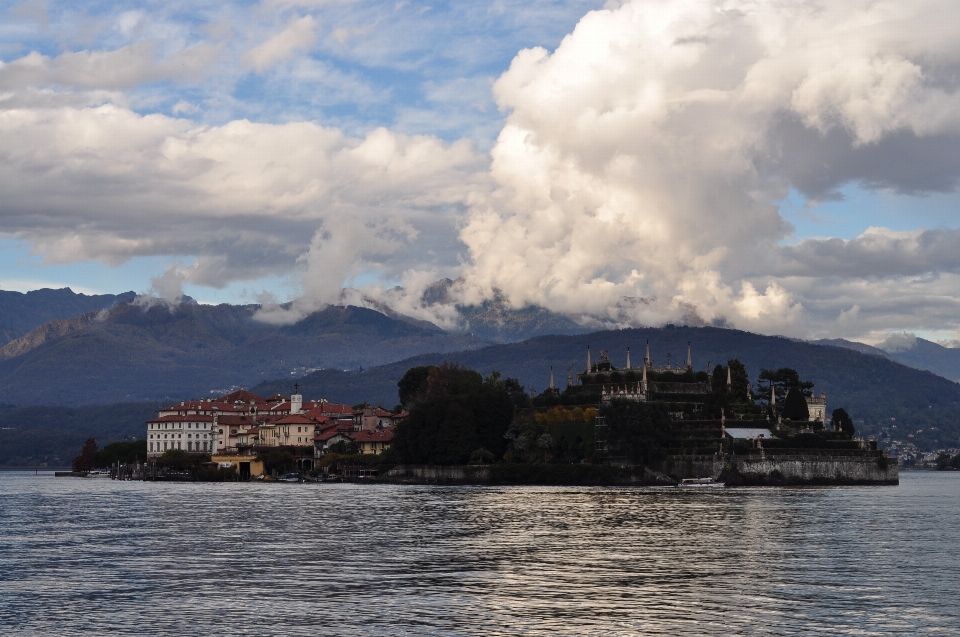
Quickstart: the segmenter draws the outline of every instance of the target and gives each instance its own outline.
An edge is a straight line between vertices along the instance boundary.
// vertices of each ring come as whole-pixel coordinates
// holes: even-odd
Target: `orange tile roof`
[[[216,400],[229,403],[241,402],[246,403],[262,404],[266,403],[266,399],[258,395],[246,390],[239,390],[223,396]]]
[[[184,416],[178,415],[169,415],[148,420],[147,423],[174,422],[186,422],[188,421],[213,422],[213,416],[199,415],[195,414],[193,415],[188,415]]]
[[[357,442],[384,442],[391,441],[395,435],[392,427],[391,427],[380,430],[363,430],[353,433],[350,437]]]

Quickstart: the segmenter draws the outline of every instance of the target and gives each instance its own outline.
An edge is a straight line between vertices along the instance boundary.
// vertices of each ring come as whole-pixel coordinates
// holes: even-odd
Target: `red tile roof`
[[[351,438],[350,437],[349,433],[339,429],[340,428],[329,428],[331,429],[324,430],[319,434],[314,437],[314,441],[318,441],[325,442],[338,435],[341,435],[347,438]]]
[[[392,440],[394,436],[394,432],[392,427],[391,427],[380,430],[363,430],[353,433],[350,437],[356,442],[388,442]]]
[[[234,403],[238,402],[245,403],[263,404],[266,403],[266,399],[258,395],[246,390],[239,390],[216,399],[219,401],[230,403]]]
[[[286,425],[288,424],[299,425],[305,424],[310,425],[316,425],[317,423],[315,420],[305,415],[299,414],[292,415],[286,416],[275,421],[275,424]]]
[[[146,421],[149,423],[172,422],[213,422],[213,416],[199,415],[195,414],[193,415],[188,415],[184,416],[178,415],[169,415],[153,419]]]
[[[344,414],[353,414],[354,410],[350,406],[341,404],[327,403],[326,402],[321,405],[319,404],[316,406],[325,414],[335,415]]]

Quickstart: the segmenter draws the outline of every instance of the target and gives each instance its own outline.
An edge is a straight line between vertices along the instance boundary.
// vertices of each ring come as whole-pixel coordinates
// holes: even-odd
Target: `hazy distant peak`
[[[879,356],[885,358],[890,358],[884,350],[862,343],[839,338],[837,339],[822,339],[810,342],[820,345],[825,345],[849,349],[870,355]]]
[[[908,333],[896,333],[889,336],[889,337],[877,345],[878,348],[888,352],[898,352],[910,350],[916,347],[918,343],[918,336]]]
[[[428,306],[438,304],[446,304],[452,301],[450,293],[450,289],[456,282],[449,278],[443,278],[427,286],[424,290],[421,296],[421,301],[423,305]]]

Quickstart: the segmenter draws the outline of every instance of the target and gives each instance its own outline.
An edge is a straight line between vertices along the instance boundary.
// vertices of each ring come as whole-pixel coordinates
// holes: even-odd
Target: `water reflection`
[[[716,489],[689,492],[672,489],[419,487],[375,485],[162,484],[63,479],[23,474],[0,474],[0,626],[38,635],[106,634],[387,635],[422,634],[464,635],[809,634],[952,633],[958,619],[955,550],[960,538],[960,475],[907,473],[898,488]]]

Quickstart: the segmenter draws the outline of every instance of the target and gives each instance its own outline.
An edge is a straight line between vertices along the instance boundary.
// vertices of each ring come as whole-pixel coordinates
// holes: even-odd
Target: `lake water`
[[[960,634],[960,473],[903,472],[900,487],[675,489],[627,488],[451,487],[306,484],[183,484],[123,482],[0,472],[0,633],[45,635],[641,635]]]

